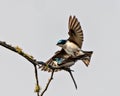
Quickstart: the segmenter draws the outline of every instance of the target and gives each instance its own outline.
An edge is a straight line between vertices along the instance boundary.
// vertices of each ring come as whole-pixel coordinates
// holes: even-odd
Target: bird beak
[[[60,47],[62,47],[62,44],[57,43],[56,45]]]
[[[59,45],[59,43],[55,44],[58,45]]]

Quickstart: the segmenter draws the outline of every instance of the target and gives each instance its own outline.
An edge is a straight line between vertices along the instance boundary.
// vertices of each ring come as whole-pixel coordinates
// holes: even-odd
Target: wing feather
[[[69,57],[69,56],[62,48],[61,51],[57,51],[49,60],[45,62],[46,64],[46,66],[42,66],[41,69],[43,71],[53,72],[51,71],[53,70],[49,68],[48,65],[51,65],[55,67],[59,65],[57,65],[55,64],[54,59],[55,58],[61,58],[65,59]],[[60,71],[60,69],[55,69],[55,72]]]
[[[69,26],[68,24],[69,29],[70,29],[72,21],[72,16],[70,16],[69,19]]]
[[[73,42],[79,46],[80,49],[82,47],[83,37],[83,33],[80,23],[76,17],[74,15],[73,17],[71,16],[70,15],[68,24],[69,32],[68,33],[70,37],[67,39],[72,42]]]

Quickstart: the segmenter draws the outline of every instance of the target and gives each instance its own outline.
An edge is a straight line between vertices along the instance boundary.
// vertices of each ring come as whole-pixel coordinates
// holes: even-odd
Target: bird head
[[[55,61],[59,64],[61,64],[63,60],[62,58],[54,58]]]
[[[62,40],[64,39],[60,40],[59,40],[56,45],[61,47],[68,41],[66,40]]]

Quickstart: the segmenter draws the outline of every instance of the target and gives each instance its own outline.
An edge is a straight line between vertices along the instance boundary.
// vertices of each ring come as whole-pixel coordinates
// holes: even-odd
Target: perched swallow
[[[37,62],[41,65],[40,69],[41,67],[41,70],[50,72],[54,69],[55,72],[59,71],[64,70],[68,72],[69,72],[70,75],[74,83],[76,89],[77,89],[77,85],[73,76],[72,73],[73,70],[70,69],[71,66],[75,64],[76,61],[80,60],[85,57],[87,56],[83,55],[72,58],[71,55],[69,58],[69,55],[63,50],[59,51],[57,51],[54,56],[50,58],[47,62],[39,61]]]
[[[77,85],[72,73],[73,70],[70,69],[71,66],[75,64],[76,61],[81,59],[82,58],[84,57],[82,56],[77,56],[76,58],[72,58],[70,57],[66,59],[60,58],[59,57],[60,54],[59,51],[55,57],[53,55],[53,58],[52,58],[46,62],[40,61],[37,62],[42,65],[42,70],[50,72],[53,70],[55,70],[55,72],[60,70],[64,70],[68,72],[69,72],[70,75],[72,79],[76,89],[77,89]]]
[[[92,53],[94,52],[92,51],[85,51],[81,50],[82,45],[83,41],[83,33],[82,29],[80,25],[80,23],[76,17],[74,16],[72,17],[71,15],[69,18],[68,26],[69,32],[68,33],[70,37],[66,40],[62,40],[64,39],[58,41],[57,46],[63,47],[62,48],[66,53],[74,58],[74,57],[82,55],[84,55],[87,57],[82,58],[82,60],[85,64],[87,67],[89,65]]]

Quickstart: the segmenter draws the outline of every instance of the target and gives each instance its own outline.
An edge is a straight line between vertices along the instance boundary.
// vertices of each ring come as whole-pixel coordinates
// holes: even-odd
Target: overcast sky
[[[56,46],[56,42],[60,39],[68,39],[68,19],[70,15],[75,15],[80,22],[84,33],[84,40],[82,49],[88,51],[94,51],[90,64],[91,65],[87,68],[80,60],[71,68],[76,71],[73,74],[78,85],[78,90],[76,90],[70,76],[67,72],[63,71],[56,73],[52,82],[44,96],[120,96],[120,64],[119,60],[120,46],[119,41],[120,43],[120,0],[58,0],[4,0],[0,0],[0,40],[5,41],[10,44],[14,46],[20,46],[25,52],[30,54],[34,56],[37,60],[41,60],[45,61],[49,59],[53,55],[55,51],[59,50],[60,48]],[[22,57],[17,54],[6,49],[0,46],[0,96],[37,96],[34,92],[35,80],[34,73],[34,69],[31,63],[30,63]],[[39,79],[40,85],[43,89],[48,80],[50,74],[46,72],[39,71]]]

